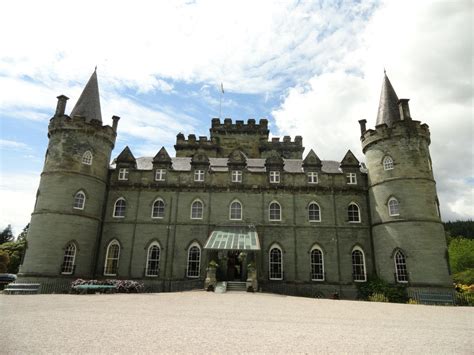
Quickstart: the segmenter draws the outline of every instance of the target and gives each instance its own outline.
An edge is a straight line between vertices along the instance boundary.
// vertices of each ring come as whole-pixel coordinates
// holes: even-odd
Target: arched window
[[[275,201],[273,202],[271,202],[269,206],[269,220],[272,221],[280,221],[281,219],[281,207],[279,203]]]
[[[240,202],[238,201],[233,201],[230,206],[230,212],[229,210],[230,220],[242,220],[242,206]]]
[[[145,275],[151,277],[158,277],[159,275],[159,270],[160,254],[161,250],[160,246],[158,242],[154,242],[149,246],[147,256],[146,272]]]
[[[80,191],[75,194],[73,206],[74,209],[78,209],[83,210],[85,205],[85,201],[86,197],[84,192],[82,191]]]
[[[365,261],[364,254],[362,249],[358,247],[355,247],[352,252],[352,262],[353,280],[356,282],[362,282],[366,281],[366,274]]]
[[[399,250],[395,253],[394,257],[395,267],[396,277],[396,281],[400,283],[407,283],[408,281],[408,274],[407,269],[406,260],[405,256],[402,251]]]
[[[323,281],[324,279],[324,264],[323,253],[321,249],[317,246],[313,246],[310,253],[311,257],[311,280],[316,281]]]
[[[200,275],[200,262],[201,250],[199,244],[195,243],[192,243],[188,250],[187,271],[187,277],[190,278],[198,278]]]
[[[393,159],[389,156],[385,156],[383,160],[383,166],[384,170],[392,170],[394,167]]]
[[[397,199],[393,197],[389,199],[388,204],[388,208],[389,216],[399,216],[399,203]]]
[[[86,165],[92,165],[93,156],[91,152],[89,151],[85,151],[82,157],[82,163]]]
[[[125,217],[126,209],[126,200],[122,197],[121,197],[117,199],[114,205],[114,210],[113,217],[117,218],[121,218]]]
[[[283,268],[282,251],[280,247],[276,245],[275,245],[271,247],[269,254],[269,279],[272,280],[282,280],[283,278]]]
[[[310,222],[320,222],[321,220],[321,215],[320,206],[315,202],[311,202],[308,207],[308,218]]]
[[[108,244],[106,255],[104,269],[104,276],[116,276],[118,271],[118,267],[120,252],[120,246],[117,240],[113,240]]]
[[[152,218],[164,218],[165,210],[165,205],[163,200],[159,199],[158,199],[153,203],[152,212]]]
[[[73,274],[75,267],[75,263],[74,265],[75,260],[76,252],[77,249],[75,244],[71,241],[66,247],[65,249],[63,261],[61,268],[61,274],[69,275]]]
[[[203,204],[200,200],[196,200],[192,203],[191,208],[191,219],[202,219],[203,217]]]
[[[351,223],[360,223],[360,211],[358,205],[354,203],[350,203],[347,209],[348,217],[348,221]]]

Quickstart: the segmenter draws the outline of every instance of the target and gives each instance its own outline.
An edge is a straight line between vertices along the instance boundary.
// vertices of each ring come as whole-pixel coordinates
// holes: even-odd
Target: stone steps
[[[38,294],[40,290],[41,284],[37,283],[9,283],[2,293],[12,295],[27,294]]]
[[[228,281],[227,284],[227,291],[246,291],[246,282],[236,281]]]

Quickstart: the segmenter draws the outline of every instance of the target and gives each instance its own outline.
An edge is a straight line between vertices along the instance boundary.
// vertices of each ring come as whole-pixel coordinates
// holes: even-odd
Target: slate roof
[[[177,171],[191,171],[191,157],[172,157],[172,168]],[[284,171],[291,173],[299,173],[303,172],[303,160],[299,159],[284,159]],[[226,158],[209,158],[210,162],[210,170],[218,172],[223,172],[228,171],[227,163],[228,159]],[[265,163],[265,159],[247,159],[247,169],[252,172],[266,172]],[[327,173],[342,173],[340,166],[340,161],[322,160],[322,172]],[[136,159],[137,167],[138,170],[153,170],[153,157],[141,157]],[[360,169],[362,173],[366,172],[365,165],[362,163]],[[111,168],[115,169],[115,161],[111,164]]]
[[[398,97],[386,74],[384,74],[384,78],[380,97],[376,126],[385,123],[389,127],[391,127],[393,123],[401,120],[398,105]]]
[[[85,117],[87,123],[93,119],[97,120],[102,121],[101,114],[101,110],[99,92],[97,76],[96,69],[91,76],[79,98],[76,104],[70,113],[70,117],[76,116],[76,115]]]

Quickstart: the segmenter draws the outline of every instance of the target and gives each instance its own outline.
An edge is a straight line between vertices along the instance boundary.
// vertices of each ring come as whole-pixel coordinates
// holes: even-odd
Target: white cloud
[[[13,140],[0,139],[0,148],[7,149],[13,149],[17,150],[18,149],[23,150],[27,150],[30,148],[26,144],[22,142],[12,141]]]

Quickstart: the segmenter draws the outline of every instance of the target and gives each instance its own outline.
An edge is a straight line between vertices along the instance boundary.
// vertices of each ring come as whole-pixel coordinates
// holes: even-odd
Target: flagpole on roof
[[[222,99],[224,92],[223,84],[221,81],[221,85],[220,87],[221,91],[220,98],[220,103],[219,114],[219,118],[221,118],[222,103]]]

